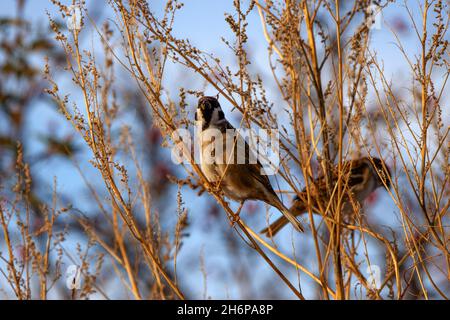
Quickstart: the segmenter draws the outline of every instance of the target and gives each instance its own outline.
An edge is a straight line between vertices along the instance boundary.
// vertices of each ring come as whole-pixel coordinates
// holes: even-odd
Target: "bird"
[[[276,208],[282,213],[286,220],[290,222],[299,233],[304,231],[301,224],[293,215],[276,194],[267,175],[263,174],[264,170],[247,143],[233,126],[228,122],[217,98],[210,96],[204,96],[199,99],[195,115],[195,120],[200,132],[198,139],[200,151],[200,168],[207,180],[217,188],[222,191],[225,196],[241,203],[241,208],[246,200],[260,200]]]
[[[350,216],[354,212],[353,199],[361,206],[364,200],[374,191],[380,187],[390,188],[390,180],[391,174],[389,168],[381,159],[373,157],[365,157],[348,161],[343,163],[342,185],[346,191],[343,199],[342,212],[344,217]],[[319,203],[325,207],[329,201],[326,190],[326,181],[324,176],[321,176],[312,183],[310,188],[311,204],[312,212],[319,213]],[[300,194],[296,196],[290,210],[296,217],[308,211],[307,196],[307,192],[305,187]],[[269,237],[273,236],[279,232],[288,222],[284,217],[280,217],[260,232]],[[337,168],[334,169],[330,185],[333,186],[337,185],[338,175]],[[349,193],[352,195],[350,199]]]

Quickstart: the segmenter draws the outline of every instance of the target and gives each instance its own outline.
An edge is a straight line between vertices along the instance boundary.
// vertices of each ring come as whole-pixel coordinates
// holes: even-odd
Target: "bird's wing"
[[[245,166],[244,170],[252,176],[256,180],[262,184],[269,192],[276,195],[272,187],[269,179],[267,175],[263,174],[264,172],[263,168],[261,164],[256,155],[249,145],[236,130],[228,121],[224,119],[223,123],[219,127],[220,131],[225,134],[229,130],[235,130],[235,135],[230,137],[226,136],[224,140],[226,145],[228,139],[228,144],[231,144],[235,146],[232,150],[234,151],[232,156],[227,149],[226,155],[226,159],[224,159],[224,162],[230,162],[233,164],[241,165]],[[237,161],[239,160],[245,160],[244,163]]]
[[[265,173],[264,175],[264,170],[254,151],[246,141],[239,135],[238,136],[239,141],[238,145],[237,152],[242,152],[245,154],[248,164],[246,164],[246,168],[252,176],[264,186],[271,193],[275,194],[269,179]]]

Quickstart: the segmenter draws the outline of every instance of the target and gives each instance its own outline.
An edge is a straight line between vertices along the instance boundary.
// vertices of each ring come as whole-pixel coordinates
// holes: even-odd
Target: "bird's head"
[[[365,158],[365,162],[367,163],[374,172],[374,174],[376,178],[378,187],[381,187],[386,185],[389,190],[391,183],[390,184],[391,173],[389,168],[381,159],[373,157],[374,158],[368,159],[370,158]]]
[[[201,123],[202,131],[212,126],[218,125],[224,121],[225,117],[218,100],[214,97],[209,96],[205,96],[200,98],[198,102],[198,106],[195,115],[195,120]]]

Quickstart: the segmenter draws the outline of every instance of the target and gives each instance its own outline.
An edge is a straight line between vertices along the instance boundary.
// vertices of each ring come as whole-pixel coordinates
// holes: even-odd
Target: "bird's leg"
[[[238,209],[235,214],[231,217],[230,225],[233,227],[234,226],[236,222],[240,220],[240,211],[241,211],[244,204],[245,200],[240,202],[240,205]]]
[[[218,181],[216,181],[213,185],[213,191],[216,193],[221,194],[222,192],[222,181],[220,180]]]
[[[213,182],[211,182],[207,185],[204,184],[202,187],[205,189],[200,192],[206,191],[211,194],[222,194],[222,190],[221,190],[219,182],[215,181]]]

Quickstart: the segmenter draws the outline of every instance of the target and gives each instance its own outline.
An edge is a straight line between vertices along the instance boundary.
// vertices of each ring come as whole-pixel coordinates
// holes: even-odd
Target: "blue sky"
[[[189,38],[194,45],[203,50],[214,53],[226,63],[235,64],[229,51],[219,38],[223,36],[230,39],[232,35],[224,18],[224,12],[233,12],[232,1],[187,0],[184,7],[178,14],[174,28],[176,35],[181,38]],[[411,27],[406,17],[405,12],[401,5],[395,4],[383,12],[383,18],[380,30],[373,30],[371,42],[372,49],[376,50],[379,59],[383,61],[387,76],[394,81],[405,82],[410,76],[407,70],[407,66],[394,42],[394,38],[388,25],[394,25],[402,21],[406,24],[406,29]],[[209,271],[208,292],[214,298],[236,297],[240,294],[236,289],[226,287],[226,275],[220,272],[222,267],[228,263],[225,253],[221,251],[222,247],[215,246],[214,243],[222,241],[217,234],[205,231],[193,236],[186,244],[179,256],[180,262],[194,251],[197,255],[202,249],[207,259],[206,264]],[[256,10],[250,15],[248,32],[249,38],[248,48],[255,63],[253,67],[267,77],[269,73],[267,66],[266,42],[263,36],[259,17]],[[48,162],[39,165],[42,177],[49,177],[50,186],[53,175],[59,177],[59,190],[64,193],[71,193],[84,189],[84,185],[77,176],[70,163],[54,165]],[[63,123],[61,116],[50,107],[42,103],[35,106],[29,119],[31,135],[38,135],[47,124],[56,125],[55,129],[64,132],[70,132],[69,128]],[[54,7],[49,1],[39,0],[30,0],[26,8],[26,15],[39,22],[45,28],[47,24],[46,10],[53,16],[57,14]],[[198,265],[189,268],[190,276],[185,278],[185,286],[196,288],[194,293],[196,298],[202,298],[202,275]],[[408,54],[412,56],[417,52],[417,41],[414,34],[401,33],[400,35]],[[195,216],[196,212],[195,208],[202,207],[207,201],[203,196],[200,200],[188,192],[187,198],[194,208],[191,213],[194,224],[202,217]],[[14,14],[13,1],[1,1],[0,10],[2,14]],[[169,88],[175,86],[181,80],[176,76],[166,79],[166,84]],[[256,271],[271,272],[267,266],[261,261],[260,265],[255,267]],[[86,35],[86,46],[95,43],[95,34]],[[85,172],[94,172],[89,163],[85,162],[80,164]],[[373,211],[389,211],[394,209],[389,204],[387,209],[376,206]],[[155,11],[160,10],[162,1],[153,1]],[[102,18],[111,17],[109,9],[102,12]],[[289,253],[290,240],[282,244]],[[306,250],[307,243],[300,245],[300,250]],[[285,298],[293,298],[291,294],[286,291]],[[205,93],[215,95],[212,90]],[[173,69],[173,76],[179,73]],[[87,0],[88,8],[91,2]],[[63,1],[64,4],[72,1]],[[269,91],[269,96],[274,94]],[[75,93],[72,98],[76,99]],[[225,110],[229,111],[226,105]],[[387,194],[381,197],[386,198]]]

